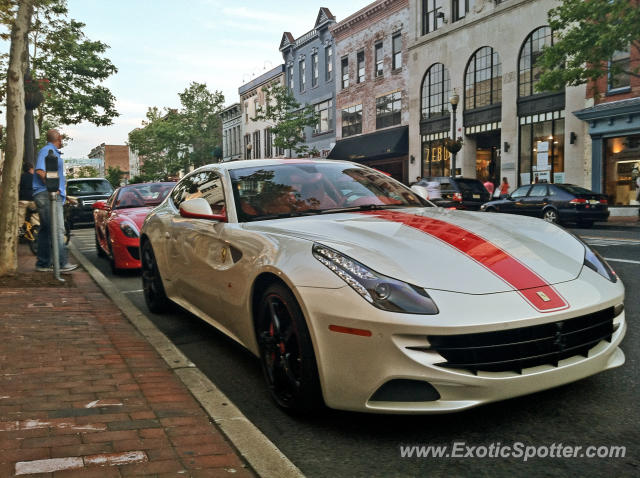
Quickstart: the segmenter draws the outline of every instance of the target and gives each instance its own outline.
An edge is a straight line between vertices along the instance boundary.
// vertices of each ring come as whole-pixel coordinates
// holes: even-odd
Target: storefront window
[[[627,136],[607,139],[605,145],[604,178],[605,193],[608,197],[610,205],[638,205],[638,187],[636,182],[640,174],[640,135]]]
[[[442,138],[434,139],[432,138],[434,137],[424,136],[422,138],[422,177],[435,176],[450,176],[450,153],[444,146],[444,142]],[[441,135],[433,135],[437,136]]]
[[[520,118],[519,184],[522,185],[539,182],[560,183],[565,183],[564,152],[564,111],[543,113]]]

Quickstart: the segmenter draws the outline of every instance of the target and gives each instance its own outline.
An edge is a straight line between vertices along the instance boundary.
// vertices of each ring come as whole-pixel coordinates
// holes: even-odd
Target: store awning
[[[348,138],[338,141],[327,157],[331,159],[346,160],[359,162],[400,156],[404,156],[408,154],[408,125]]]

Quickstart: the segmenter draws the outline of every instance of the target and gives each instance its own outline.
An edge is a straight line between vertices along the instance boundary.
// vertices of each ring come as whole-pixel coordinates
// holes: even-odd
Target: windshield
[[[80,180],[78,181],[69,181],[67,187],[67,194],[73,196],[100,195],[107,195],[112,193],[113,189],[110,183],[106,180]]]
[[[487,191],[481,182],[477,180],[471,179],[458,179],[457,183],[461,193],[465,193],[486,194]]]
[[[120,189],[114,203],[114,208],[117,209],[153,206],[160,204],[173,188],[176,183],[145,183],[125,186]]]
[[[371,169],[351,164],[326,162],[327,163],[303,163],[292,160],[290,164],[283,164],[230,170],[239,221],[242,222],[306,214],[337,212],[352,210],[394,207],[429,206],[409,189],[392,179]]]

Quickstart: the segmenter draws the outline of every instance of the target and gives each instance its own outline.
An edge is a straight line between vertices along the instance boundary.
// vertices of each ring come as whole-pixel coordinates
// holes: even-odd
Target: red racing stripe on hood
[[[456,249],[487,269],[502,280],[512,286],[532,307],[541,312],[548,312],[566,309],[569,305],[565,299],[549,284],[545,280],[514,257],[502,249],[483,238],[463,228],[441,220],[405,213],[386,210],[366,212],[362,213],[411,227],[429,235]]]

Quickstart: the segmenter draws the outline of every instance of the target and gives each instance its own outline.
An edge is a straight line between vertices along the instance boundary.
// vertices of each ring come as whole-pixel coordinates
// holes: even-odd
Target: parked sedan
[[[276,403],[291,411],[310,411],[323,404],[334,408],[384,413],[439,413],[455,411],[565,384],[623,364],[625,355],[618,347],[625,333],[624,287],[607,263],[586,245],[562,228],[529,218],[434,208],[400,183],[362,165],[340,161],[304,160],[247,160],[204,166],[184,177],[162,204],[148,215],[141,230],[142,282],[148,309],[160,314],[172,300],[216,327],[260,357],[267,385]]]
[[[482,205],[481,210],[489,212],[499,212],[517,214],[539,217],[554,223],[575,223],[589,228],[596,221],[607,221],[609,216],[608,204],[606,196],[572,184],[555,184],[539,183],[531,185],[522,186],[505,198],[488,202]]]
[[[95,220],[95,237],[96,249],[99,256],[109,258],[112,270],[115,274],[122,269],[140,269],[139,238],[139,232],[145,218],[151,209],[161,203],[176,183],[170,182],[166,183],[148,183],[128,185],[117,189],[106,202],[100,201],[93,204],[93,212]]]

